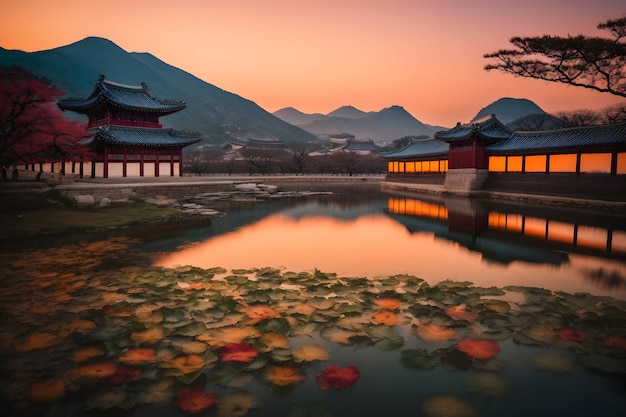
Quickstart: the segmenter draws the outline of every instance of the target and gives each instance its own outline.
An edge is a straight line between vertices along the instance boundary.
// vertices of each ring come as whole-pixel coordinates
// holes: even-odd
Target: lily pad
[[[401,352],[401,362],[404,367],[416,369],[427,370],[433,369],[439,365],[440,361],[440,357],[438,354],[421,349],[408,349]]]

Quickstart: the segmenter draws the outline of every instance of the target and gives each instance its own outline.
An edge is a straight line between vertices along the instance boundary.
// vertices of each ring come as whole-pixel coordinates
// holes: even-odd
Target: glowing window
[[[399,172],[399,163],[396,161],[394,161],[393,164],[393,172]]]
[[[415,172],[422,172],[422,162],[415,162]]]
[[[576,154],[557,154],[549,156],[550,172],[576,172]]]
[[[612,243],[611,247],[613,252],[617,252],[624,253],[626,254],[626,232],[618,231],[614,231],[612,237]]]
[[[489,159],[489,168],[488,166],[489,172],[505,172],[506,162],[506,157],[502,156],[490,156]]]
[[[389,161],[387,164],[387,168],[389,173],[395,172],[393,170],[393,161]]]
[[[611,153],[603,153],[601,154],[581,154],[580,172],[593,173],[610,173],[611,167]]]
[[[574,225],[555,221],[550,221],[548,225],[548,240],[552,241],[568,243],[572,243],[574,234]]]
[[[439,162],[438,160],[436,161],[429,161],[429,172],[439,172]]]
[[[593,248],[602,250],[606,248],[607,243],[608,233],[606,229],[599,228],[587,226],[579,226],[577,234],[577,245],[583,247]]]
[[[546,219],[533,218],[527,217],[525,222],[524,235],[531,237],[534,237],[544,239],[546,235]]]
[[[440,160],[440,168],[441,172],[447,172],[448,170],[448,160]]]
[[[624,153],[619,153],[617,156],[617,174],[626,174],[626,152]]]
[[[405,172],[410,173],[416,172],[415,171],[415,162],[408,162],[406,163],[405,164]]]
[[[531,156],[526,156],[525,167],[525,172],[546,172],[546,163],[547,155],[533,155]]]
[[[522,172],[522,161],[523,157],[521,156],[509,156],[507,162],[507,172]]]

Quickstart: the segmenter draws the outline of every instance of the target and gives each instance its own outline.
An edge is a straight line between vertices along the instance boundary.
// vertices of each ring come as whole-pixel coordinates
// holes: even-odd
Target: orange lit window
[[[626,254],[626,232],[620,231],[614,231],[612,237],[611,245],[611,249],[614,253],[618,253],[617,252]]]
[[[574,229],[574,225],[572,224],[561,223],[561,222],[550,221],[548,225],[548,240],[552,241],[568,243],[573,243]]]
[[[521,172],[522,170],[522,156],[510,156],[508,157],[507,166],[507,172]]]
[[[416,172],[415,171],[415,163],[413,162],[406,162],[405,165],[405,172],[410,173]]]
[[[525,172],[546,172],[546,161],[547,155],[533,155],[531,156],[526,156],[525,167]]]
[[[608,233],[606,229],[592,227],[586,226],[579,226],[577,234],[577,245],[582,247],[593,248],[603,250],[606,248],[607,243]]]
[[[429,171],[432,172],[439,172],[439,162],[438,160],[436,161],[429,161]]]
[[[389,173],[395,172],[393,170],[393,162],[391,161],[390,160],[387,164],[387,168]]]
[[[422,172],[422,162],[415,162],[415,172]]]
[[[399,172],[403,173],[404,171],[405,173],[405,163],[403,162],[399,162]]]
[[[399,163],[396,161],[394,161],[393,164],[393,172],[399,172]]]
[[[533,237],[544,239],[546,234],[546,220],[537,218],[526,218],[524,231],[524,235],[528,236]]]
[[[441,172],[447,172],[448,170],[448,160],[440,160],[440,168]]]
[[[619,153],[617,156],[617,174],[626,174],[626,153]]]
[[[611,153],[603,153],[601,154],[581,154],[580,172],[593,173],[610,173],[611,167]]]
[[[489,172],[505,172],[506,161],[506,157],[502,156],[490,156],[489,159]]]
[[[550,172],[576,172],[576,154],[558,154],[554,155],[549,155]]]

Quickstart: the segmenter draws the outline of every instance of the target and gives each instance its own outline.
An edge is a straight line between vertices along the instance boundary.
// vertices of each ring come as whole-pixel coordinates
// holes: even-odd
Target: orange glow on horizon
[[[571,3],[530,1],[504,4],[495,0],[475,2],[428,2],[401,0],[362,0],[299,2],[285,0],[251,1],[139,0],[133,1],[111,0],[106,3],[87,0],[32,1],[5,0],[0,5],[3,23],[0,27],[0,47],[33,52],[64,46],[90,36],[105,37],[129,52],[147,52],[216,86],[251,100],[270,112],[290,106],[307,113],[327,113],[343,105],[352,105],[364,111],[377,111],[392,105],[400,105],[425,124],[453,127],[457,122],[468,122],[484,106],[502,97],[528,98],[550,113],[585,108],[598,109],[622,102],[621,98],[585,89],[541,82],[483,70],[485,53],[510,47],[509,39],[514,36],[585,34],[606,37],[609,33],[595,29],[597,24],[624,14],[623,5],[611,0]]]

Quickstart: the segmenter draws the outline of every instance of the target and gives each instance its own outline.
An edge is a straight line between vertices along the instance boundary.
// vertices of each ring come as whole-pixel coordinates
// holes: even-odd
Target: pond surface
[[[382,416],[462,416],[623,416],[626,410],[626,224],[623,217],[446,197],[389,195],[368,187],[334,189],[333,195],[239,203],[219,203],[224,216],[141,229],[23,242],[0,253],[3,276],[0,280],[0,390],[3,415],[46,416],[182,416],[192,413],[203,416]]]

